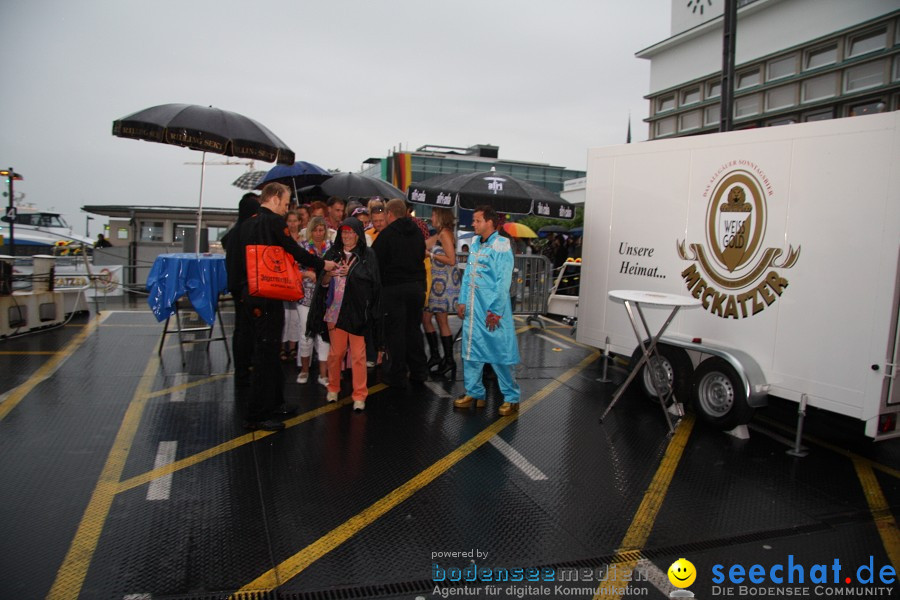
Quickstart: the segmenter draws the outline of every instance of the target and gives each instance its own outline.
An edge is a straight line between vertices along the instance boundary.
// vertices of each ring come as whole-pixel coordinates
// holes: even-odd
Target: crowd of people
[[[473,224],[476,233],[464,271],[457,266],[455,224],[452,211],[436,207],[431,215],[432,234],[426,222],[413,216],[405,199],[370,199],[365,203],[336,197],[301,205],[292,204],[289,188],[270,182],[258,195],[251,193],[240,199],[238,221],[223,240],[229,289],[236,303],[234,335],[235,385],[246,389],[245,428],[274,431],[284,428],[283,420],[297,410],[284,401],[284,362],[298,367],[297,383],[310,382],[314,352],[318,360],[316,384],[327,388],[326,403],[339,400],[342,373],[348,369],[353,410],[365,411],[370,368],[378,370],[381,383],[399,391],[424,382],[431,376],[455,379],[457,368],[449,316],[456,314],[463,321],[461,354],[465,394],[453,402],[456,407],[485,406],[486,395],[481,372],[491,364],[504,399],[498,414],[505,416],[517,412],[520,395],[513,373],[519,357],[509,293],[514,253],[509,239],[498,235],[499,217],[489,205],[475,208]],[[295,303],[250,294],[246,256],[248,245],[278,246],[293,258],[301,272],[303,297]]]

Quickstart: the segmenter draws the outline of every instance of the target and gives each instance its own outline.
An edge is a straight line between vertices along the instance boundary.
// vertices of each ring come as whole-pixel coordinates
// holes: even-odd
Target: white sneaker
[[[298,375],[297,379],[297,383],[303,384],[307,382],[309,379],[309,374],[307,371],[306,373],[302,372]]]
[[[366,364],[367,368],[374,368],[376,365],[375,361],[367,361]]]
[[[319,376],[317,380],[318,383],[323,386],[326,387],[328,386],[328,378],[325,376]]]
[[[327,402],[332,403],[337,401],[338,397],[338,393],[329,391],[327,394],[326,398]]]
[[[359,401],[358,400],[353,402],[353,410],[356,411],[363,411],[365,408],[365,400]]]

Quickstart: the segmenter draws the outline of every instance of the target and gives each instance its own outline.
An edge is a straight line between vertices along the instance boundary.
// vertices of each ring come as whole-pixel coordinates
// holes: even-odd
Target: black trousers
[[[249,380],[253,349],[252,324],[249,313],[243,307],[240,298],[240,292],[232,292],[235,304],[235,317],[232,341],[232,347],[234,355],[235,380]]]
[[[248,301],[240,302],[250,326],[252,341],[252,355],[251,359],[253,370],[251,381],[252,390],[247,404],[246,417],[247,421],[262,421],[272,417],[272,412],[284,403],[284,377],[279,356],[284,318],[283,302],[275,300],[252,299]]]
[[[384,338],[387,354],[386,363],[382,366],[385,371],[384,382],[395,387],[406,387],[407,375],[414,380],[423,381],[427,379],[426,359],[424,345],[424,337],[421,330],[422,316],[425,298],[425,282],[412,282],[382,287],[382,305],[385,309],[384,318]]]

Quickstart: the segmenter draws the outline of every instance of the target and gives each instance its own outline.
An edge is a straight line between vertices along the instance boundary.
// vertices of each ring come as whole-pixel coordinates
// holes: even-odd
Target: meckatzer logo
[[[790,269],[797,261],[801,250],[788,245],[787,256],[780,262],[776,261],[784,252],[778,248],[768,248],[761,252],[767,224],[767,210],[766,197],[774,194],[770,181],[756,164],[747,160],[734,160],[724,164],[711,179],[702,196],[709,197],[706,219],[706,235],[709,253],[703,244],[692,243],[687,251],[683,240],[678,242],[678,252],[681,259],[694,262],[681,273],[692,296],[701,300],[704,309],[721,318],[744,318],[757,314],[776,301],[788,286],[788,280],[774,269]]]
[[[503,191],[503,184],[506,180],[506,178],[494,176],[483,177],[484,180],[489,182],[487,186],[489,190],[493,192],[495,195]]]

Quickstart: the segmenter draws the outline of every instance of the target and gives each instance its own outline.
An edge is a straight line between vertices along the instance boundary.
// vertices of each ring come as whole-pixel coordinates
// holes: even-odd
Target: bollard
[[[55,272],[54,274],[54,267],[55,257],[48,255],[34,255],[33,260],[32,292],[53,292]]]
[[[808,398],[807,394],[802,394],[798,410],[798,417],[794,448],[786,451],[788,455],[796,457],[804,457],[808,455],[808,449],[801,445],[801,441],[804,421],[805,417]]]
[[[610,350],[609,349],[610,345],[610,341],[608,335],[605,340],[604,356],[603,365],[602,377],[595,380],[602,383],[608,383],[611,381],[608,377],[608,366]]]

